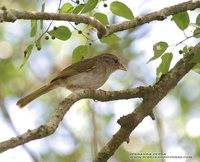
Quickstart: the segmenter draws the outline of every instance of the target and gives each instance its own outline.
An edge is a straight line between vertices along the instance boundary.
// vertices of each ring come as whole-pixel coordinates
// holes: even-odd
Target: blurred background
[[[73,33],[72,37],[66,41],[42,39],[42,47],[40,51],[34,49],[28,61],[21,69],[19,68],[24,59],[24,51],[28,45],[34,42],[34,38],[30,38],[30,21],[19,20],[14,23],[9,23],[5,22],[0,24],[0,131],[0,142],[23,133],[29,129],[33,129],[47,122],[59,103],[71,92],[61,88],[53,91],[35,100],[24,109],[20,109],[15,105],[18,99],[38,88],[49,81],[54,74],[71,64],[71,58],[73,49],[80,45],[89,45],[89,51],[87,57],[106,52],[110,52],[119,56],[128,69],[127,72],[119,71],[115,72],[101,89],[106,90],[119,90],[141,86],[145,86],[154,84],[156,79],[156,69],[162,60],[153,61],[147,64],[148,60],[153,56],[153,44],[160,41],[166,41],[170,46],[174,58],[171,67],[182,57],[178,51],[184,44],[177,46],[173,46],[192,34],[190,27],[183,34],[169,16],[165,21],[155,21],[133,29],[117,33],[116,34],[121,38],[120,42],[113,44],[102,44],[96,37],[96,32],[86,25],[63,22],[53,22],[51,28],[61,25],[67,25]],[[150,117],[146,117],[131,134],[129,144],[124,142],[109,161],[114,162],[144,161],[155,162],[165,161],[196,162],[200,161],[200,91],[198,87],[200,80],[199,74],[191,71],[182,79],[177,87],[168,94],[157,106],[155,110],[156,120],[152,121]],[[5,162],[19,162],[23,161],[30,162],[64,162],[68,161],[81,162],[91,162],[98,150],[104,146],[112,136],[119,128],[117,121],[120,117],[133,111],[141,101],[140,99],[114,101],[105,103],[91,100],[81,100],[74,104],[66,115],[56,132],[52,135],[43,139],[33,141],[0,154],[0,161]],[[34,3],[29,0],[0,0],[0,6],[4,6],[18,10],[35,11],[40,11],[42,3],[46,3],[45,12],[57,12],[60,0],[38,0]],[[183,2],[183,0],[175,0],[171,1],[165,0],[160,1],[154,0],[145,1],[143,0],[127,0],[122,2],[127,4],[133,12],[135,17],[161,9],[165,7]],[[184,156],[192,156],[192,158],[186,159],[129,159],[130,153],[160,153],[162,152],[167,155]],[[110,12],[109,5],[112,1],[108,0],[100,3],[97,10],[108,15],[110,24],[118,23],[126,19],[114,17]],[[189,12],[191,21],[194,22],[199,10]],[[188,45],[194,45],[198,42],[193,38],[183,42]],[[87,38],[80,34],[75,28],[83,31]],[[50,23],[50,21],[44,21],[45,29]],[[66,2],[70,2],[75,5],[72,1],[62,0],[62,5]],[[104,7],[105,3],[109,7]]]

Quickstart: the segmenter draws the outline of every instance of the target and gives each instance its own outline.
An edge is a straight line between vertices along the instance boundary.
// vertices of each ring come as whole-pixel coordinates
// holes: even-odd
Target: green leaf
[[[41,38],[39,39],[37,39],[35,43],[36,47],[38,50],[41,49]]]
[[[72,59],[72,64],[79,61],[83,60],[86,55],[87,55],[88,51],[88,46],[84,45],[81,45],[77,47],[73,50]]]
[[[192,57],[191,63],[200,63],[200,48],[198,48],[195,52],[193,58]]]
[[[58,39],[63,40],[68,40],[71,36],[72,33],[71,32],[66,26],[58,26],[56,30],[54,29],[48,32],[48,34]]]
[[[106,37],[101,38],[100,41],[103,43],[112,44],[116,43],[121,40],[117,35],[113,34],[110,35]]]
[[[188,113],[190,112],[190,106],[191,108],[190,103],[191,102],[189,102],[187,97],[184,96],[186,95],[180,95],[179,100],[181,108],[181,112],[182,111],[184,116],[187,117],[188,117]]]
[[[199,14],[196,19],[196,25],[199,26],[200,26],[200,14]]]
[[[45,10],[45,1],[42,5],[41,12],[44,12]]]
[[[173,15],[172,19],[176,24],[179,28],[180,30],[184,30],[189,26],[190,20],[189,16],[187,12],[182,12],[180,13],[179,13],[175,15]]]
[[[96,13],[92,16],[94,17],[98,20],[104,25],[108,25],[109,24],[108,20],[107,15],[106,15],[102,13],[96,12],[98,13]]]
[[[171,62],[173,57],[172,53],[166,53],[161,57],[162,61],[161,64],[159,66],[156,71],[157,75],[157,78],[160,78],[161,75],[167,73],[169,69],[170,65]]]
[[[149,62],[158,58],[165,52],[168,47],[168,44],[165,42],[161,41],[153,45],[154,56],[147,62]]]
[[[183,50],[183,54],[188,54],[189,52],[190,47],[188,46],[184,46]]]
[[[76,6],[73,11],[74,14],[78,14],[84,7],[84,4],[79,4],[81,5]]]
[[[193,33],[194,37],[196,38],[200,38],[200,28],[196,28]]]
[[[119,16],[123,17],[127,19],[134,19],[134,16],[131,10],[130,10],[128,6],[127,7],[124,3],[117,1],[115,1],[111,3],[110,8],[111,12],[116,15]]]
[[[67,2],[61,7],[61,8],[59,12],[62,13],[72,13],[72,12],[74,8],[72,4]]]
[[[33,46],[35,45],[31,44],[26,48],[25,53],[25,58],[23,62],[20,67],[20,70],[28,60],[28,59],[30,56],[33,49]]]
[[[200,63],[197,63],[192,69],[193,71],[199,74],[200,74]]]
[[[37,29],[37,20],[31,20],[31,29],[30,36],[33,37],[36,35]]]
[[[98,2],[98,0],[88,0],[83,9],[81,13],[86,13],[91,11],[97,6]]]
[[[45,10],[45,1],[42,5],[41,12],[44,12]],[[40,29],[43,29],[43,20],[40,20]]]

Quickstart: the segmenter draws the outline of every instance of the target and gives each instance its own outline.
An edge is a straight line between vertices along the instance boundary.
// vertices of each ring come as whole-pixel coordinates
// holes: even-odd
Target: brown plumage
[[[103,85],[109,77],[111,73],[118,69],[125,70],[127,69],[120,63],[120,62],[117,56],[110,54],[102,54],[95,57],[83,60],[69,66],[60,72],[59,72],[55,78],[51,80],[51,82],[43,86],[37,90],[26,96],[20,99],[17,103],[17,105],[21,108],[22,108],[35,99],[40,96],[58,87],[64,87],[70,90],[71,91],[73,91],[81,89],[97,89]]]

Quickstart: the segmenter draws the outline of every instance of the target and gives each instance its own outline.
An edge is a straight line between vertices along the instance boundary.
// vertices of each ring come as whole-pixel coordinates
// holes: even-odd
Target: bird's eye
[[[115,61],[113,62],[118,63],[118,60],[116,59],[113,60]]]

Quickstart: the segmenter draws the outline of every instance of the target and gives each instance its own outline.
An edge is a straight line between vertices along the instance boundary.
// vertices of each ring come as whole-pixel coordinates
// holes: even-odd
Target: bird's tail
[[[17,105],[21,108],[22,108],[35,99],[40,96],[54,89],[55,87],[56,89],[56,85],[55,85],[51,83],[46,85],[45,85],[37,90],[26,96],[20,99],[16,104]]]

